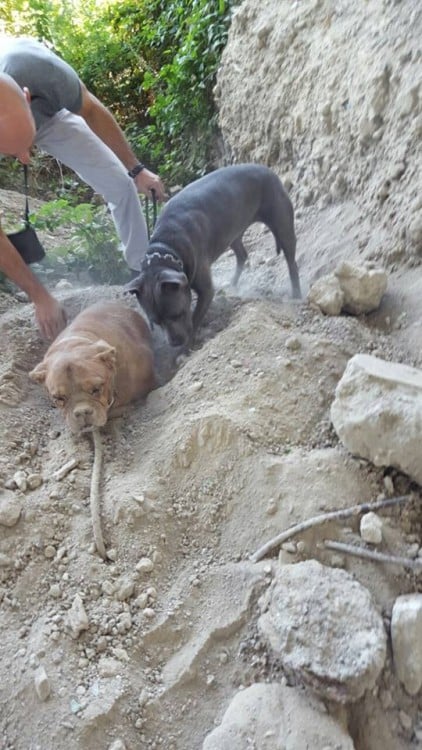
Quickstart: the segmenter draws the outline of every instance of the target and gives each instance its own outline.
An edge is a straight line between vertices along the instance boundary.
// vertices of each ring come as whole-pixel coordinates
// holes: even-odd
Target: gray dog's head
[[[185,273],[174,269],[159,267],[147,269],[125,286],[125,290],[136,295],[139,303],[146,313],[151,323],[162,326],[166,330],[171,346],[185,346],[191,343],[193,336],[193,328],[191,306],[191,289]]]

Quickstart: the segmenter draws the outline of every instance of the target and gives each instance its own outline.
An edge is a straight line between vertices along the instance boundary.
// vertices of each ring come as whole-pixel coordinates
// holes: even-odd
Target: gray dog
[[[151,322],[166,328],[171,345],[178,346],[190,344],[213,298],[213,289],[210,266],[230,246],[236,255],[237,265],[233,283],[237,283],[247,259],[247,253],[242,242],[242,234],[253,222],[264,222],[275,236],[277,253],[283,250],[288,266],[294,298],[301,298],[298,270],[295,260],[296,242],[292,204],[279,179],[268,167],[258,165],[245,164],[221,168],[191,183],[170,200],[161,212],[150,241],[150,245],[142,264],[140,275],[126,286],[127,291],[135,293]],[[197,293],[197,301],[193,316],[191,310],[191,288]]]

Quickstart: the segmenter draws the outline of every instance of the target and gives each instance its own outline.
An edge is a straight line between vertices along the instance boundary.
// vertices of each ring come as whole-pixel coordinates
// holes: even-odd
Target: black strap
[[[30,227],[29,214],[29,204],[28,197],[29,193],[28,180],[28,166],[25,164],[23,165],[24,173],[25,198],[25,210],[24,217],[26,229]]]
[[[157,219],[157,203],[156,192],[153,188],[151,189],[152,199],[153,215],[152,230],[150,226],[149,205],[149,201],[148,197],[145,198],[146,218],[148,240],[150,240],[151,235],[151,231],[154,229]]]

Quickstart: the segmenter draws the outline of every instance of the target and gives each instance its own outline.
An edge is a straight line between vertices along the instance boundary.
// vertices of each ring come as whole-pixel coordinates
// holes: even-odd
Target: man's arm
[[[48,339],[54,339],[66,325],[66,318],[64,310],[54,297],[48,292],[24,262],[0,226],[0,269],[6,276],[26,293],[35,306],[35,315],[37,323],[43,336]]]
[[[82,89],[82,106],[78,114],[83,117],[90,128],[115,154],[129,171],[136,165],[138,161],[116,120],[108,109],[81,83]],[[134,178],[137,189],[141,192],[148,194],[154,190],[159,201],[165,200],[166,196],[164,188],[160,178],[154,173],[145,168]]]

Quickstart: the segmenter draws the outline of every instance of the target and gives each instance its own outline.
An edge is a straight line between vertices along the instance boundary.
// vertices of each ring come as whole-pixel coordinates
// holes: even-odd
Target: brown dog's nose
[[[76,420],[80,423],[90,423],[91,419],[94,414],[94,408],[88,404],[84,403],[76,406],[73,411],[74,416]]]

